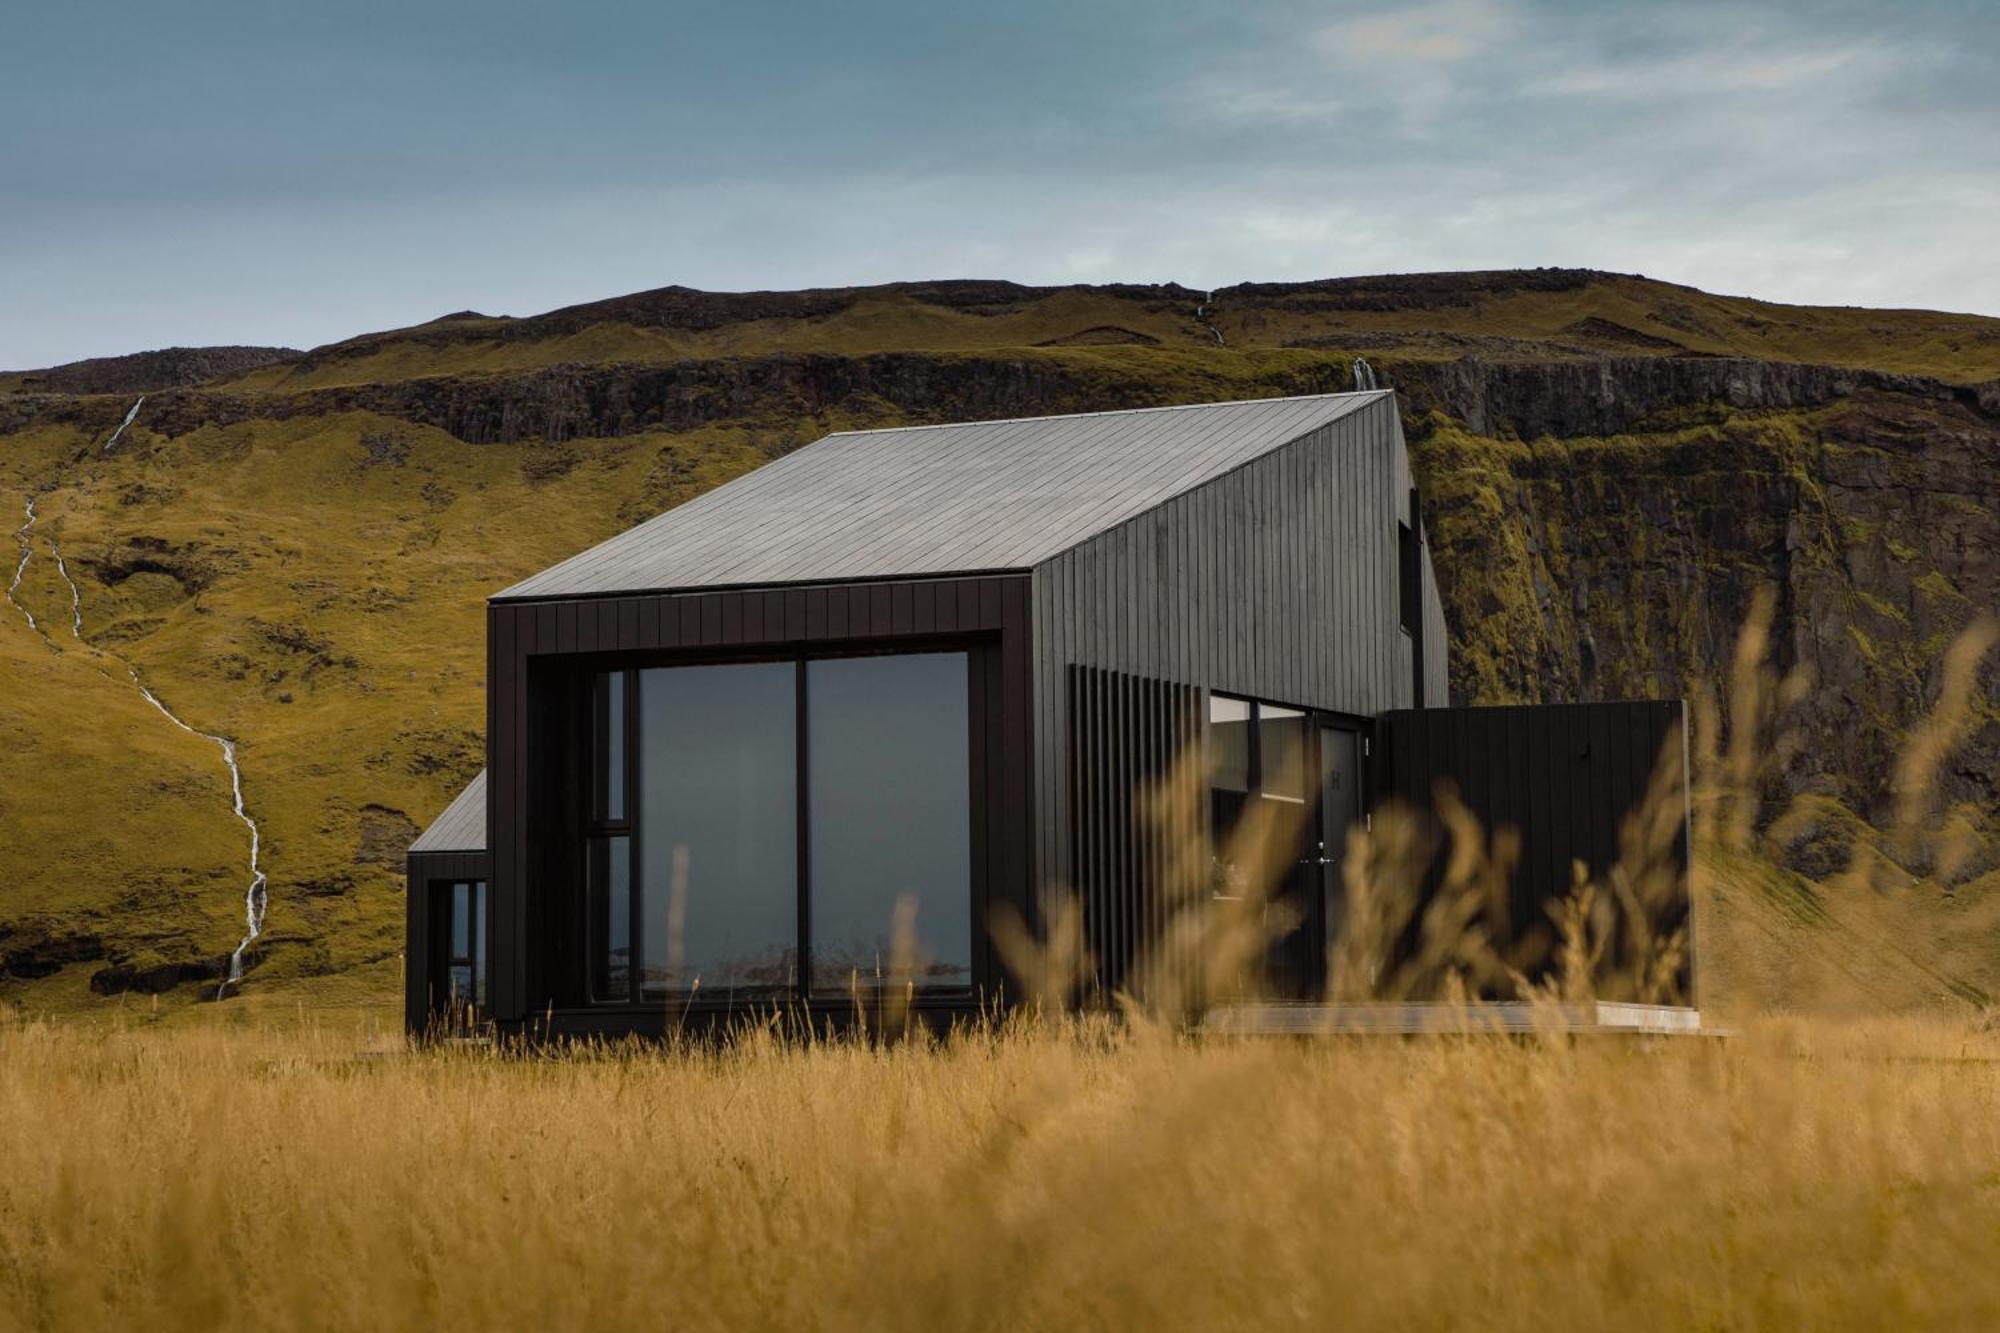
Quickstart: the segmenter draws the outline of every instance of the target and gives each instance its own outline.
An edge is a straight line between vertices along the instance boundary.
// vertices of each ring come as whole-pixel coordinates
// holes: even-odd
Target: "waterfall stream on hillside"
[[[230,955],[227,976],[218,992],[218,998],[242,976],[243,960],[250,946],[262,935],[268,899],[268,877],[261,867],[261,829],[246,809],[236,743],[228,737],[195,728],[167,707],[141,678],[135,667],[98,648],[94,650],[121,663],[133,684],[148,703],[176,728],[218,746],[230,776],[233,815],[247,828],[250,840],[248,867],[251,877],[245,895],[246,932]],[[7,592],[8,599],[25,615],[31,628],[41,632],[33,616],[12,597],[32,554],[28,534],[36,520],[35,503],[32,497],[27,502],[27,521],[17,533],[23,553]],[[58,544],[51,542],[55,563],[72,596],[72,635],[79,643],[91,648],[81,637],[81,590],[70,575]]]
[[[108,452],[117,442],[127,428],[132,424],[145,400],[145,396],[141,395],[129,410],[123,420],[113,433],[104,446],[104,451]]]
[[[128,664],[126,670],[144,698],[172,724],[185,732],[211,742],[219,748],[231,778],[234,816],[244,824],[250,835],[249,867],[251,878],[245,897],[246,932],[230,956],[227,977],[218,992],[218,999],[228,985],[241,979],[243,959],[250,945],[261,936],[268,902],[268,879],[260,864],[261,836],[259,826],[246,810],[235,742],[229,738],[195,729],[169,709],[140,678],[137,672]]]
[[[58,570],[64,581],[68,585],[72,598],[72,636],[81,641],[81,609],[80,590],[68,573],[65,561],[58,544],[52,540],[51,547]]]
[[[1205,293],[1202,303],[1196,308],[1194,319],[1210,333],[1218,347],[1227,345],[1223,334],[1209,319],[1213,311],[1213,290]]]
[[[26,502],[26,521],[16,534],[21,550],[20,559],[6,592],[8,602],[23,614],[31,630],[40,631],[32,612],[15,600],[14,593],[19,586],[32,555],[29,534],[37,519],[34,497],[30,496]]]

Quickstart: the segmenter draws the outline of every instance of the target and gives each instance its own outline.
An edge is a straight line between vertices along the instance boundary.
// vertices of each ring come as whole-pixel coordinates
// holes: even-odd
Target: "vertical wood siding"
[[[1386,397],[1037,566],[1032,589],[1037,880],[1046,893],[1070,876],[1069,668],[1081,666],[1365,717],[1413,703],[1412,642],[1400,626],[1398,602],[1398,523],[1408,511],[1409,465],[1394,401]],[[1426,551],[1427,683],[1438,682],[1431,704],[1444,702],[1445,636]]]

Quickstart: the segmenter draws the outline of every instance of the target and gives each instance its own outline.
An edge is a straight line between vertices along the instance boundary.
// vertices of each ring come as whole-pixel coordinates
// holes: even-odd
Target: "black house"
[[[1337,914],[1344,831],[1389,795],[1428,803],[1436,778],[1450,777],[1477,814],[1521,829],[1525,848],[1512,888],[1518,918],[1535,918],[1578,861],[1599,872],[1616,860],[1618,821],[1637,805],[1661,745],[1685,752],[1679,703],[1448,710],[1445,628],[1393,393],[1384,391],[833,434],[495,595],[487,606],[488,768],[410,849],[406,1012],[414,1031],[450,1002],[471,1003],[501,1031],[618,1034],[781,1006],[844,1012],[877,987],[913,988],[917,1010],[941,1018],[1013,999],[992,926],[1008,910],[1034,930],[1057,893],[1080,902],[1098,998],[1122,988],[1163,924],[1164,837],[1216,845],[1225,825],[1262,801],[1289,802],[1303,815],[1298,854],[1276,888],[1294,924],[1271,948],[1272,985],[1281,996],[1317,995]],[[1137,795],[1192,753],[1211,790],[1187,829],[1161,829],[1141,815]]]

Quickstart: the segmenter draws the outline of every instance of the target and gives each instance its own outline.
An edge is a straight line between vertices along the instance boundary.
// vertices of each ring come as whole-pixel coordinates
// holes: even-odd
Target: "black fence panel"
[[[1413,810],[1434,852],[1421,892],[1426,899],[1444,890],[1451,850],[1444,810],[1454,797],[1477,822],[1492,848],[1500,831],[1512,830],[1520,839],[1502,908],[1497,904],[1482,920],[1498,953],[1534,981],[1546,981],[1560,969],[1558,919],[1581,874],[1592,884],[1588,942],[1603,947],[1598,997],[1694,1004],[1695,988],[1689,882],[1690,843],[1687,720],[1682,700],[1391,711],[1381,717],[1371,783],[1378,819],[1394,804]],[[1414,919],[1399,950],[1406,959],[1420,944]]]

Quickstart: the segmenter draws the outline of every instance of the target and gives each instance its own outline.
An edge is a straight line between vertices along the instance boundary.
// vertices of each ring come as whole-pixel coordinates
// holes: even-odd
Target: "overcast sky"
[[[514,315],[674,283],[714,289],[786,288],[946,277],[1005,277],[1027,282],[1176,281],[1195,286],[1387,272],[1553,265],[1601,267],[1785,301],[1945,308],[2000,315],[2000,3],[1990,0],[1809,4],[1506,0],[1292,4],[1147,0],[776,4],[566,0],[64,3],[13,8],[0,50],[0,367],[26,367],[174,344],[315,344],[465,308]]]

